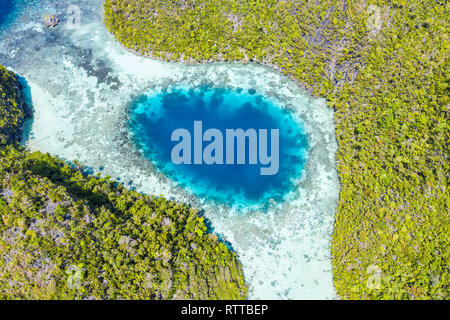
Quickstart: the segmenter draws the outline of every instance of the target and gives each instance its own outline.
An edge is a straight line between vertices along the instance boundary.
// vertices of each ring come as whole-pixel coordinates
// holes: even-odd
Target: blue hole
[[[132,103],[130,110],[130,129],[137,145],[145,157],[153,163],[158,170],[197,195],[228,205],[246,207],[265,206],[270,202],[281,202],[293,189],[304,168],[308,147],[308,140],[302,124],[294,119],[291,113],[280,108],[276,102],[257,94],[252,90],[247,91],[208,87],[178,88],[167,89],[141,96]],[[272,129],[279,129],[279,162],[276,174],[262,175],[261,168],[273,166],[276,161],[272,158],[272,164],[261,164],[258,143],[257,164],[250,162],[250,139],[245,139],[245,162],[237,165],[238,142],[234,139],[234,164],[227,164],[226,157],[226,129],[256,130],[258,140],[267,141],[267,155],[272,155]],[[212,128],[218,129],[223,135],[223,164],[204,164],[205,160],[201,158],[202,164],[194,164],[195,141],[200,135],[194,135],[194,121],[202,121],[202,132]],[[191,150],[191,164],[173,164],[172,150],[181,140],[171,141],[172,132],[180,127],[190,132]],[[263,140],[258,133],[260,129],[267,129],[267,138]],[[202,151],[211,142],[202,141]],[[210,154],[216,157],[216,150]],[[179,154],[184,155],[184,151]]]

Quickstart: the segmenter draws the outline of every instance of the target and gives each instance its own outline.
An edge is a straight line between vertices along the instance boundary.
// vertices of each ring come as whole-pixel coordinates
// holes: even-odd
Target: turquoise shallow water
[[[271,201],[282,202],[286,194],[293,190],[295,181],[299,179],[305,165],[308,146],[307,136],[301,124],[294,120],[291,114],[283,110],[271,101],[250,91],[215,88],[205,87],[164,90],[156,93],[139,97],[131,107],[131,115],[130,128],[133,132],[134,139],[146,157],[154,163],[157,168],[184,187],[189,188],[198,196],[223,203],[242,207],[258,205],[263,206]],[[212,152],[213,157],[217,153],[221,155],[212,163],[194,163],[194,121],[202,121],[202,134],[209,129],[217,129],[222,134],[217,137],[222,147]],[[245,141],[245,161],[239,165],[237,159],[237,140],[235,138],[233,152],[233,164],[226,162],[226,129],[256,130],[254,147],[250,146],[249,137]],[[179,128],[187,129],[189,133],[189,159],[188,163],[174,164],[172,160],[172,149],[181,142],[171,141],[171,134]],[[271,162],[265,165],[260,163],[258,143],[264,143],[266,140],[267,156],[276,155]],[[271,129],[278,129],[277,151],[271,149],[272,142]],[[202,153],[214,141],[214,137],[209,141],[202,142]],[[266,139],[258,135],[259,129],[268,130]],[[261,175],[261,168],[271,168],[271,174]],[[253,163],[249,163],[251,152],[255,153]]]
[[[123,49],[108,33],[102,24],[102,0],[29,0],[18,2],[11,19],[0,34],[0,64],[11,68],[25,78],[29,85],[34,112],[29,132],[23,143],[29,150],[47,152],[69,161],[77,159],[95,173],[109,176],[140,192],[158,195],[186,203],[202,210],[215,233],[232,245],[243,265],[244,274],[250,289],[249,299],[333,299],[335,295],[332,281],[330,240],[339,191],[339,183],[335,163],[337,144],[334,135],[333,111],[327,106],[325,100],[313,98],[286,77],[272,69],[253,64],[219,63],[190,66],[160,62],[135,56]],[[247,201],[244,206],[233,206],[228,202],[194,191],[192,182],[186,183],[166,173],[145,156],[130,127],[130,107],[138,96],[150,96],[179,86],[193,88],[225,88],[234,92],[248,93],[268,99],[276,105],[276,111],[291,117],[307,137],[308,146],[305,159],[288,168],[302,168],[299,173],[289,174],[290,187],[284,188],[278,200],[268,201],[264,208],[252,206]],[[75,5],[79,8],[81,20],[77,28],[69,28],[66,24]],[[56,14],[60,20],[58,27],[46,29],[42,22],[45,14]],[[148,128],[146,135],[153,137],[158,133]],[[273,116],[276,122],[283,117]]]

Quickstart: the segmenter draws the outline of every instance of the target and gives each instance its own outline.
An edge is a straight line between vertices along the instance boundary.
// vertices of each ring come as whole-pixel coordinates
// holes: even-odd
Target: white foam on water
[[[123,49],[107,32],[101,22],[101,1],[46,1],[46,8],[35,7],[21,14],[22,23],[13,25],[3,37],[0,44],[0,63],[10,67],[28,79],[33,101],[34,115],[29,138],[24,143],[28,149],[51,153],[69,161],[76,159],[96,172],[108,175],[141,192],[163,196],[185,202],[204,210],[215,232],[232,245],[243,265],[244,274],[250,289],[249,299],[332,299],[336,297],[332,281],[330,241],[339,191],[339,181],[335,166],[336,140],[334,136],[333,113],[324,100],[313,98],[284,76],[268,68],[253,64],[248,65],[217,63],[192,66],[160,62],[136,56]],[[192,195],[155,170],[134,145],[127,126],[129,105],[133,99],[151,88],[162,88],[174,83],[187,84],[191,86],[207,84],[220,87],[255,89],[257,93],[283,102],[283,106],[304,123],[310,145],[306,169],[291,197],[285,202],[271,205],[263,211],[238,212],[234,209]],[[79,5],[82,10],[82,23],[79,29],[70,30],[61,25],[53,29],[39,29],[39,20],[47,10],[64,20],[68,5]]]

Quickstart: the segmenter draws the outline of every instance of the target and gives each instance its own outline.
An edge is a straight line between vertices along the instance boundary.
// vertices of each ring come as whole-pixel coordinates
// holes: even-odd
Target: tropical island
[[[306,2],[290,1],[182,1],[106,0],[104,4],[104,23],[115,39],[132,52],[152,59],[193,64],[217,61],[235,61],[259,63],[281,71],[313,96],[326,98],[328,105],[334,112],[335,134],[339,145],[336,162],[341,188],[331,242],[333,282],[338,297],[344,299],[444,299],[449,297],[449,227],[447,179],[449,171],[448,159],[448,60],[450,48],[448,41],[448,6],[439,2],[378,1],[372,5],[337,1]],[[0,85],[2,97],[0,111],[0,212],[2,218],[0,248],[0,298],[185,299],[241,299],[247,296],[247,287],[237,255],[206,228],[205,222],[195,210],[183,204],[129,190],[124,185],[106,177],[86,174],[83,165],[75,161],[68,163],[48,154],[30,152],[18,145],[27,111],[20,93],[20,84],[13,73],[2,67]]]

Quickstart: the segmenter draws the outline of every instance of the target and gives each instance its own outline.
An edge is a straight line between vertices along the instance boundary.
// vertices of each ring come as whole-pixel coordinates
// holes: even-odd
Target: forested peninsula
[[[0,299],[242,299],[246,297],[247,289],[240,264],[235,254],[213,234],[207,230],[204,219],[192,207],[159,197],[140,194],[130,190],[106,177],[94,176],[85,174],[82,165],[76,162],[68,163],[47,154],[29,152],[19,145],[25,119],[30,112],[24,102],[21,85],[15,74],[0,65]]]

